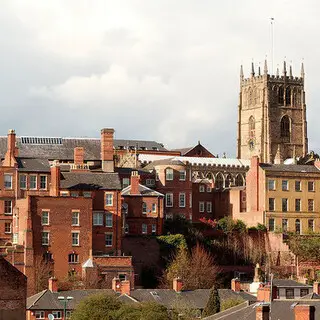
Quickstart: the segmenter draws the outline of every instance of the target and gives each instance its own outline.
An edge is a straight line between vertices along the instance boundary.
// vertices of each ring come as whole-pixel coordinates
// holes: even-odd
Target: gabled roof
[[[288,279],[274,279],[273,282],[273,286],[274,284],[277,288],[288,287],[305,288],[312,288],[312,286],[310,285],[304,284],[294,280]]]
[[[121,190],[121,185],[118,173],[94,172],[62,172],[61,175],[60,186],[62,189],[85,190],[96,190],[100,189],[111,190]]]
[[[273,172],[286,172],[305,173],[320,173],[320,170],[318,169],[313,165],[308,165],[288,164],[269,164],[261,163],[260,166],[263,170]]]
[[[21,172],[50,172],[50,165],[48,160],[46,159],[32,158],[24,158],[18,157],[17,160],[18,166],[18,170]]]
[[[143,185],[139,184],[139,190],[140,194],[136,194],[132,195],[130,193],[131,189],[131,185],[128,186],[122,190],[121,195],[124,196],[151,196],[164,197],[164,195],[158,192]]]

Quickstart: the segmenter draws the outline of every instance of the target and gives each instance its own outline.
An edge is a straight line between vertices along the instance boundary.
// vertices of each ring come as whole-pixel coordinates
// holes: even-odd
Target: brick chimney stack
[[[10,129],[8,133],[7,140],[7,151],[5,155],[5,158],[3,162],[3,166],[12,167],[13,167],[18,164],[15,158],[17,155],[18,157],[18,150],[16,147],[16,137],[15,130],[11,129]]]
[[[132,195],[136,195],[140,194],[139,187],[140,177],[138,173],[138,171],[132,171],[131,178],[131,187],[130,194]]]
[[[57,279],[55,277],[51,277],[50,279],[49,277],[48,288],[51,292],[58,292]]]
[[[266,285],[260,284],[260,285],[257,291],[257,301],[264,302],[268,302],[272,301],[277,298],[277,287],[273,285],[272,288],[272,295],[271,292],[271,287],[270,285]]]
[[[59,196],[60,192],[60,167],[59,162],[58,160],[54,160],[53,163],[50,168],[51,174],[50,192],[50,196],[56,197]]]
[[[178,278],[174,278],[173,281],[173,290],[176,292],[181,292],[183,287],[183,282],[181,278],[177,277]]]
[[[130,281],[128,280],[124,280],[120,282],[120,290],[121,294],[125,294],[130,295],[131,287]]]
[[[270,309],[269,305],[258,305],[256,308],[256,320],[269,320],[269,315]]]
[[[114,129],[109,128],[105,128],[101,130],[101,152],[102,170],[105,172],[114,172],[114,152],[113,147]]]
[[[315,310],[314,306],[298,304],[294,307],[294,312],[295,320],[315,320]]]
[[[121,292],[121,288],[120,279],[116,277],[112,279],[112,290],[114,290],[116,292]]]
[[[74,164],[77,165],[82,165],[84,162],[84,148],[82,147],[78,147],[74,148]]]
[[[236,292],[240,292],[241,290],[241,283],[239,279],[237,278],[235,278],[231,280],[231,287],[232,291]]]

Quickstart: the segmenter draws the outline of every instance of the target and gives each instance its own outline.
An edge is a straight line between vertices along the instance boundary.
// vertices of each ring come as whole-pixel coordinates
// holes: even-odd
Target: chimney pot
[[[237,278],[235,278],[231,280],[231,287],[232,291],[236,292],[240,292],[241,290],[241,283],[239,279]]]
[[[51,292],[58,292],[57,279],[54,277],[53,277],[49,278],[49,280],[48,287]]]

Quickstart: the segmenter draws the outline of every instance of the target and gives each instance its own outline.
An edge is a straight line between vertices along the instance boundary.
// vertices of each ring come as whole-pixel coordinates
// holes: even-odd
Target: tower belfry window
[[[284,138],[290,139],[290,121],[289,117],[285,115],[285,116],[282,117],[280,126],[281,132],[281,137]]]
[[[291,105],[291,91],[290,87],[287,87],[286,90],[286,95],[285,93],[286,99],[286,105]]]
[[[278,94],[278,102],[279,104],[283,104],[284,102],[284,91],[283,87],[279,87]]]
[[[253,116],[252,115],[249,119],[249,134],[250,138],[256,137],[255,136],[255,120]]]

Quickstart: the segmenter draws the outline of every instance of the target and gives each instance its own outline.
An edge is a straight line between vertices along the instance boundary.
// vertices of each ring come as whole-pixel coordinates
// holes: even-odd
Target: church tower
[[[240,90],[238,112],[238,129],[237,152],[237,158],[244,159],[249,159],[253,156],[259,156],[261,162],[272,163],[282,163],[285,159],[300,156],[304,156],[308,151],[306,111],[304,84],[304,67],[302,63],[301,68],[301,77],[293,77],[291,65],[287,74],[286,62],[284,62],[282,75],[280,77],[278,68],[276,76],[268,74],[267,60],[265,61],[263,73],[261,75],[260,66],[256,76],[253,62],[251,69],[251,76],[245,80],[242,65],[240,72]]]

